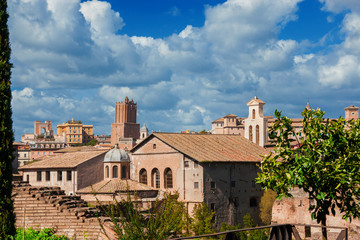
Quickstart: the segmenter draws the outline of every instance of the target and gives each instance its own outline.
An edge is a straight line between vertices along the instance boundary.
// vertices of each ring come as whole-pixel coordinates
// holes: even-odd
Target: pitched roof
[[[231,114],[229,114],[223,117],[224,118],[231,117],[235,117],[236,119],[237,115]]]
[[[130,152],[135,153],[136,149],[147,143],[153,136],[159,139],[169,146],[193,159],[194,159],[200,162],[260,162],[263,158],[259,155],[265,155],[269,153],[266,149],[255,144],[242,136],[238,135],[207,134],[189,134],[167,133],[152,133],[148,138],[133,148]]]
[[[223,123],[224,121],[224,117],[222,117],[220,118],[215,120],[211,123]]]
[[[257,96],[254,97],[254,98],[250,100],[247,104],[247,106],[253,105],[257,104],[255,105],[260,104],[264,104],[266,103],[261,100],[257,98]]]
[[[95,193],[93,192],[100,193],[113,193],[116,191],[134,191],[153,190],[157,190],[149,186],[129,179],[107,179],[87,187],[86,187],[77,191],[77,193]]]
[[[94,150],[90,151],[83,151],[71,152],[58,155],[50,156],[40,161],[35,162],[19,167],[19,170],[43,169],[73,168],[76,167],[81,164],[102,154],[104,154],[109,150],[99,150],[97,151]]]

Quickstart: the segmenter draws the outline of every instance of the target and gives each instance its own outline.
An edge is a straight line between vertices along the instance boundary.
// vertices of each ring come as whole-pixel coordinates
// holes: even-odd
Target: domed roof
[[[104,162],[129,162],[130,160],[128,155],[126,151],[122,149],[120,149],[116,146],[115,148],[107,152],[104,158]]]

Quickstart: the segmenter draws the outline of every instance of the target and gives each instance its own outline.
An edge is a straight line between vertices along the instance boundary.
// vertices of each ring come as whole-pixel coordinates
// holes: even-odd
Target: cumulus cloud
[[[323,10],[335,14],[347,10],[339,33],[344,37],[341,43],[327,47],[318,43],[306,44],[295,39],[280,39],[279,34],[290,21],[296,21],[299,0],[230,0],[218,5],[205,7],[205,21],[203,26],[196,27],[189,25],[177,34],[161,38],[127,35],[122,32],[126,22],[106,1],[55,0],[9,1],[10,18],[9,23],[12,46],[13,75],[13,104],[15,128],[21,133],[31,128],[34,120],[50,120],[57,124],[75,117],[95,126],[95,134],[109,134],[116,101],[122,101],[127,95],[138,103],[138,120],[154,130],[171,131],[209,129],[211,121],[229,113],[247,116],[246,102],[256,94],[267,103],[265,110],[269,116],[275,108],[289,110],[289,115],[301,112],[307,101],[314,99],[320,105],[327,102],[323,100],[335,93],[347,93],[333,105],[342,108],[351,100],[354,105],[358,100],[358,88],[354,83],[359,80],[360,22],[358,4],[354,1],[322,0]],[[321,52],[313,46],[323,46]],[[173,8],[175,15],[180,12]],[[346,87],[352,86],[350,93]]]

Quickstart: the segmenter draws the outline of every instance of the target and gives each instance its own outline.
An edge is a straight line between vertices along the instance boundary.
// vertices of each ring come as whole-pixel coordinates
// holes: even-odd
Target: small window
[[[68,170],[67,173],[67,181],[71,181],[72,179],[72,172]]]
[[[184,167],[189,167],[189,161],[185,161],[184,163]]]
[[[106,177],[109,178],[110,177],[109,172],[109,166],[106,166],[105,170],[106,168]]]
[[[194,188],[197,189],[199,188],[199,183],[198,182],[194,182]]]
[[[231,187],[235,187],[236,185],[236,181],[231,181]]]
[[[253,198],[250,198],[250,207],[257,207],[258,203],[257,204],[257,199],[255,197],[251,197]]]
[[[153,149],[156,149],[156,144],[153,144]]]
[[[46,181],[50,181],[50,171],[46,171]]]
[[[213,181],[211,181],[210,184],[211,189],[216,189],[216,183]]]
[[[198,168],[198,162],[194,162],[194,168]]]
[[[37,181],[42,181],[42,176],[41,178],[42,172],[41,171],[37,171]]]
[[[216,203],[210,203],[210,208],[214,213],[216,209],[215,204]]]
[[[58,179],[57,177],[58,181],[62,181],[62,172],[60,169],[57,173],[58,177]]]
[[[121,169],[121,177],[122,179],[126,179],[127,177],[127,167],[126,166],[122,166]]]

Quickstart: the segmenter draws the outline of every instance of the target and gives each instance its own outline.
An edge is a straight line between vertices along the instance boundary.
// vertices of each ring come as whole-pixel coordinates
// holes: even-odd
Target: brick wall
[[[58,187],[37,187],[25,186],[22,184],[14,187],[13,191],[15,195],[14,200],[14,208],[16,216],[16,227],[23,227],[27,228],[31,227],[36,229],[51,228],[55,229],[57,235],[64,235],[74,239],[101,239],[107,239],[103,234],[96,215],[97,209],[88,207],[87,203],[82,200],[77,196],[66,196],[62,190]]]

